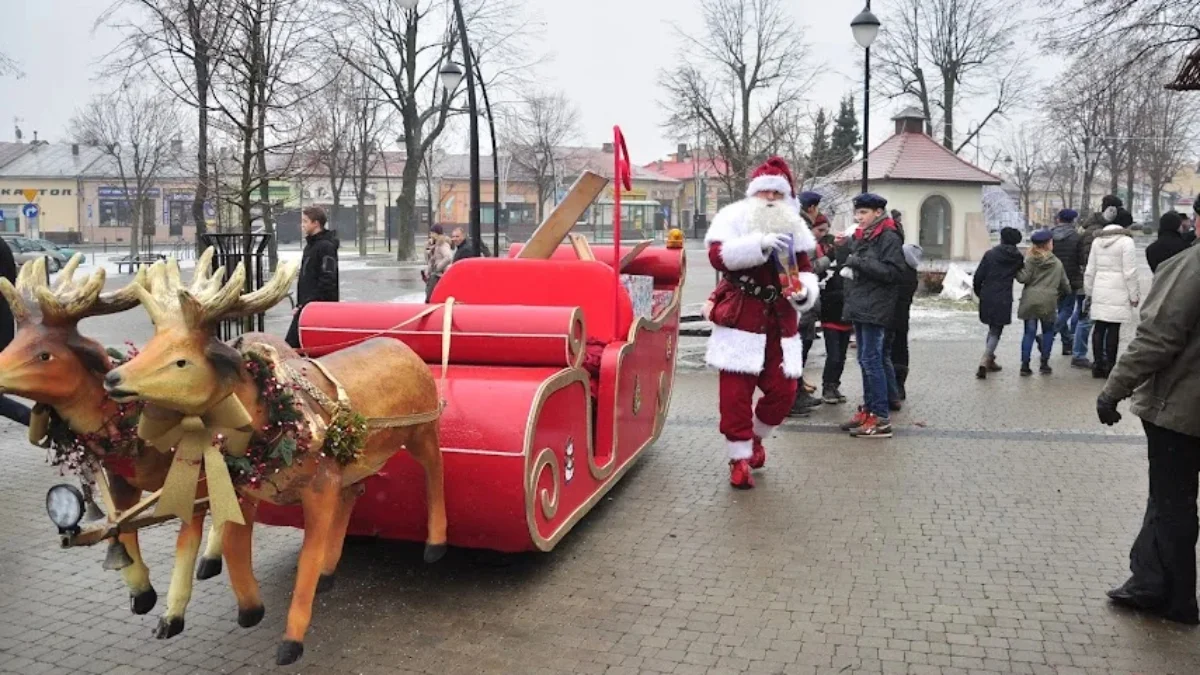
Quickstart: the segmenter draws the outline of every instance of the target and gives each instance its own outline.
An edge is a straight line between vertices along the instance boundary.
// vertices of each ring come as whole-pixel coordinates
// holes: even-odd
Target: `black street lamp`
[[[871,5],[870,0],[866,0],[866,8],[852,20],[851,26],[855,40],[865,49],[864,66],[864,89],[862,183],[861,187],[863,193],[868,192],[868,166],[870,98],[870,47],[877,37],[880,29],[880,21],[871,11]]]
[[[470,237],[473,243],[475,256],[479,256],[482,251],[481,224],[481,192],[479,166],[480,158],[478,119],[478,110],[475,92],[475,72],[473,55],[468,42],[467,33],[467,26],[461,0],[454,0],[454,6],[458,27],[459,36],[462,46],[470,122],[469,127],[470,194],[471,204],[469,225]]]

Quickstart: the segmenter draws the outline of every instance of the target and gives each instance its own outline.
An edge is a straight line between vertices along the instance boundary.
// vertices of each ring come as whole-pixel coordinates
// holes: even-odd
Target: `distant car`
[[[51,273],[59,271],[69,259],[61,252],[56,250],[52,251],[47,250],[34,240],[18,235],[3,235],[3,239],[9,246],[19,267],[40,257],[47,258],[47,270]]]
[[[60,246],[51,241],[44,239],[31,239],[34,243],[42,247],[42,249],[48,252],[56,252],[60,253],[69,261],[77,252],[76,250],[66,247]]]

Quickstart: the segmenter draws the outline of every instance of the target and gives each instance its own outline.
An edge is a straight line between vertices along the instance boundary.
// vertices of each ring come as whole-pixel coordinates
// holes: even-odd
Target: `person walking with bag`
[[[710,319],[713,325],[706,351],[706,364],[719,371],[720,433],[725,437],[731,485],[741,490],[755,487],[751,471],[766,465],[765,442],[790,411],[803,370],[803,349],[798,330],[798,314],[815,306],[820,290],[808,256],[817,243],[797,211],[789,166],[781,158],[772,157],[755,171],[744,199],[720,209],[705,237],[710,263],[723,277],[711,297]],[[801,288],[792,294],[783,290],[777,261],[787,263],[793,254]],[[755,405],[754,399],[756,388],[764,393]]]
[[[1094,238],[1085,274],[1084,292],[1090,297],[1090,315],[1093,325],[1093,376],[1099,379],[1106,378],[1115,364],[1119,345],[1121,325],[1130,321],[1140,300],[1140,284],[1135,243],[1128,227],[1132,225],[1132,215],[1122,208],[1118,212],[1112,224],[1105,227]]]

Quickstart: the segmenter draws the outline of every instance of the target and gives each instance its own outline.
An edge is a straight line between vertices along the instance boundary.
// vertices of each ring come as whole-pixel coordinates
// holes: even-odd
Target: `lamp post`
[[[871,5],[870,0],[866,0],[866,8],[854,18],[850,24],[856,42],[865,49],[864,65],[863,148],[862,171],[862,193],[868,192],[868,177],[869,163],[868,159],[869,143],[870,89],[870,47],[877,37],[880,29],[880,21],[871,11]]]
[[[480,211],[481,207],[481,191],[479,166],[480,158],[478,118],[478,110],[475,93],[475,71],[473,55],[467,39],[467,26],[461,0],[454,0],[454,7],[463,56],[464,66],[460,71],[453,63],[448,63],[441,72],[444,84],[449,79],[446,75],[446,69],[452,67],[460,73],[465,72],[469,114],[470,172],[470,194],[471,204],[469,224],[470,237],[474,245],[475,256],[479,256],[482,252],[481,223]],[[416,0],[404,0],[415,4]]]

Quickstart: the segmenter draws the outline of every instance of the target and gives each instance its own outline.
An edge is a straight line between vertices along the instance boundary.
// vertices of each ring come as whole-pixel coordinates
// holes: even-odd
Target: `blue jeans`
[[[1083,307],[1085,295],[1081,293],[1076,295],[1077,302],[1076,307],[1076,313],[1078,317],[1078,321],[1074,333],[1073,358],[1087,360],[1088,352],[1089,338],[1092,326],[1090,316],[1085,316],[1083,312]]]
[[[1053,347],[1054,333],[1054,319],[1045,318],[1041,319],[1025,319],[1025,329],[1021,348],[1022,364],[1030,363],[1034,342],[1040,327],[1041,331],[1041,342],[1039,349],[1043,360],[1048,360]]]
[[[1061,336],[1064,344],[1072,340],[1078,320],[1079,301],[1077,294],[1070,294],[1061,299],[1058,304],[1058,312],[1053,332]]]
[[[887,330],[883,326],[856,322],[854,326],[857,345],[857,354],[863,381],[864,401],[867,412],[885,420],[890,418],[888,395],[888,379],[884,369],[884,357]]]

